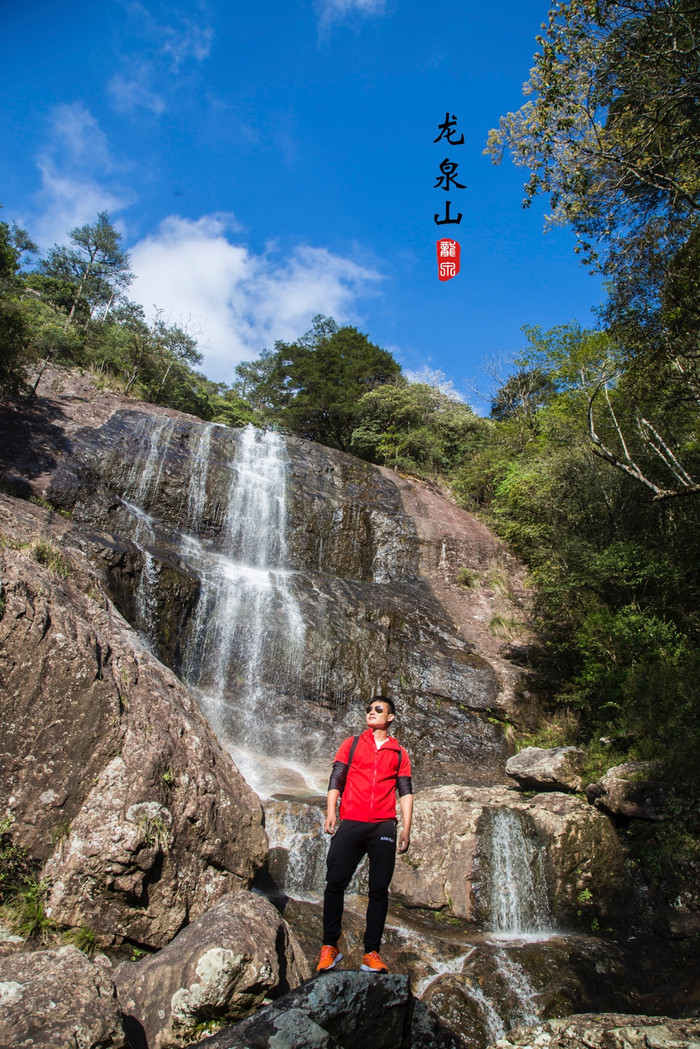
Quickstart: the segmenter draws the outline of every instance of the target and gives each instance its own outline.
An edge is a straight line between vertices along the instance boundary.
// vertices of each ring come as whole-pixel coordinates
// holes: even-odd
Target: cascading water
[[[488,831],[488,864],[489,868],[491,929],[498,935],[507,938],[541,934],[551,931],[550,912],[542,856],[530,833],[526,819],[523,814],[507,808],[499,808],[493,814]]]
[[[164,539],[175,556],[201,580],[196,612],[182,638],[183,677],[197,694],[216,732],[231,748],[251,785],[265,794],[267,787],[258,774],[266,768],[261,753],[285,752],[292,764],[296,756],[275,708],[278,695],[292,688],[299,674],[304,646],[304,627],[287,558],[286,529],[286,453],[283,439],[274,433],[260,431],[251,426],[238,433],[206,423],[173,440],[175,421],[146,417],[139,421],[135,435],[141,448],[130,462],[117,459],[113,470],[122,477],[122,505],[134,521],[131,534],[145,558],[135,599],[139,629],[151,647],[155,642],[155,597],[158,587],[158,563],[150,550]],[[169,521],[150,516],[153,506],[162,506],[166,479],[184,466],[186,470],[186,505],[180,515],[186,530],[177,531]],[[204,518],[213,538],[200,539]],[[183,439],[188,453],[182,459]],[[218,476],[212,478],[213,462]]]
[[[201,575],[201,594],[183,659],[187,682],[200,692],[211,720],[220,735],[242,748],[255,743],[260,750],[260,734],[265,731],[265,750],[275,742],[275,686],[283,681],[287,686],[298,675],[304,646],[304,626],[287,563],[285,520],[286,492],[286,466],[283,440],[276,434],[248,427],[242,432],[236,458],[231,464],[231,475],[217,551],[206,551],[192,537],[183,553]],[[206,487],[206,471],[198,465],[193,473],[197,489],[190,489],[189,513],[201,513]]]

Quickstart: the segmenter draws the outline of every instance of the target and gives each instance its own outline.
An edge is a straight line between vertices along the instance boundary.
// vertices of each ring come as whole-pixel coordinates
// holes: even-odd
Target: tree
[[[39,273],[63,285],[69,284],[71,288],[70,303],[65,323],[66,327],[74,320],[79,304],[84,303],[86,325],[99,305],[108,310],[116,296],[132,283],[133,275],[129,268],[129,255],[120,249],[121,235],[111,223],[108,212],[101,211],[94,225],[86,225],[73,229],[70,234],[71,246],[54,246],[39,266]]]
[[[619,270],[629,247],[639,238],[654,237],[660,249],[672,254],[697,224],[700,208],[700,170],[696,161],[700,148],[700,8],[695,0],[562,0],[551,5],[546,32],[537,38],[540,48],[525,92],[534,97],[517,112],[508,114],[490,134],[487,150],[497,163],[508,146],[516,163],[529,167],[532,173],[526,187],[526,204],[539,193],[549,193],[553,210],[552,221],[571,223],[580,240],[580,248],[592,262],[600,257],[602,268]],[[661,220],[656,230],[651,229],[653,219]]]
[[[490,415],[492,419],[502,421],[518,414],[532,420],[539,409],[546,404],[554,392],[554,386],[550,377],[537,366],[529,368],[521,368],[507,379],[492,398]]]
[[[525,203],[540,193],[549,193],[553,211],[550,221],[571,223],[584,259],[608,277],[609,298],[602,315],[615,347],[615,365],[588,384],[588,434],[597,455],[647,488],[659,500],[700,491],[698,476],[682,459],[696,459],[700,398],[700,318],[698,264],[700,257],[700,7],[694,0],[563,0],[553,3],[526,91],[533,97],[516,113],[509,113],[490,136],[487,150],[497,162],[508,146],[516,162],[531,168]],[[613,441],[604,439],[597,420],[602,409]],[[653,476],[661,463],[666,477]]]
[[[427,383],[411,383],[400,385],[385,385],[365,394],[358,403],[355,415],[355,424],[348,449],[363,458],[400,470],[418,474],[426,473],[445,474],[454,468],[479,441],[485,423],[475,416],[471,408]]]
[[[23,284],[20,274],[21,255],[25,251],[36,250],[25,231],[16,226],[1,222],[0,227],[0,389],[12,393],[19,392],[25,385],[25,369],[31,355],[27,347],[27,325],[21,306],[21,295]]]
[[[401,374],[400,366],[389,353],[371,342],[366,335],[351,326],[339,327],[333,319],[317,315],[310,330],[293,343],[276,342],[274,353],[266,349],[257,361],[244,363],[237,368],[239,379],[237,389],[266,420],[280,425],[291,433],[347,451],[353,429],[355,408],[363,394],[385,383],[398,380]]]

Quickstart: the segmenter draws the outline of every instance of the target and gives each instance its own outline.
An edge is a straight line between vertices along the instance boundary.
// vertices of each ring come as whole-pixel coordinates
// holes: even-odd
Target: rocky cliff
[[[89,930],[99,944],[168,949],[131,972],[114,973],[132,1045],[173,1046],[237,1018],[305,978],[316,945],[324,850],[318,806],[336,743],[362,728],[364,700],[378,690],[395,698],[399,711],[397,734],[412,754],[417,793],[414,844],[397,866],[386,954],[391,964],[412,973],[415,989],[473,1049],[505,1033],[511,1019],[528,1022],[574,1010],[635,1008],[635,987],[652,994],[656,979],[625,944],[570,937],[572,929],[607,932],[645,915],[613,819],[580,795],[581,774],[534,778],[535,795],[506,789],[511,725],[528,726],[536,717],[535,699],[517,654],[527,638],[523,571],[484,527],[432,489],[313,443],[249,430],[235,431],[98,392],[88,379],[48,369],[39,399],[5,405],[0,415],[0,805],[14,850],[25,850],[43,881],[49,918],[65,928]],[[273,897],[291,924],[278,920],[267,902],[246,892],[254,883]],[[359,942],[351,905],[345,933],[351,962]],[[157,987],[171,989],[156,1009]],[[103,984],[85,971],[86,988]]]

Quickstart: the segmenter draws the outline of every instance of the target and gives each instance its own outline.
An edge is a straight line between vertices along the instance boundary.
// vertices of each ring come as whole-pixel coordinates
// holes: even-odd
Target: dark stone
[[[664,818],[665,797],[668,785],[648,779],[652,766],[649,762],[628,762],[608,770],[600,781],[589,785],[586,790],[587,800],[608,815],[630,819],[657,821]]]
[[[226,1029],[198,1044],[209,1049],[260,1049],[282,1045],[288,1049],[368,1049],[463,1049],[463,1043],[423,1006],[411,996],[408,976],[378,975],[354,972],[332,972],[318,976],[241,1023]]]

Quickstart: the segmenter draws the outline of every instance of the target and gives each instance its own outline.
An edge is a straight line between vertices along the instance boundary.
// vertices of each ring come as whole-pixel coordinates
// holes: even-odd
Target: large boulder
[[[568,746],[547,749],[528,747],[509,758],[506,764],[506,774],[515,779],[521,789],[541,791],[568,791],[577,792],[583,789],[583,769],[585,754],[579,747]]]
[[[58,923],[92,928],[103,941],[123,937],[160,948],[186,923],[206,911],[223,893],[249,885],[268,852],[260,803],[217,741],[197,705],[172,672],[155,659],[105,595],[76,538],[61,540],[69,523],[33,505],[0,496],[0,522],[3,613],[0,619],[0,692],[4,714],[0,722],[0,808],[13,816],[13,842],[44,864],[43,875],[50,883],[49,912]]]
[[[549,1049],[695,1049],[700,1043],[700,1019],[676,1019],[665,1017],[628,1014],[582,1014],[553,1019],[538,1025],[516,1028],[487,1049],[528,1049],[545,1046]]]
[[[528,914],[518,932],[606,920],[621,916],[627,885],[626,856],[611,821],[579,797],[551,792],[527,797],[502,787],[480,788],[445,786],[418,792],[415,797],[414,828],[410,852],[398,858],[391,889],[406,905],[439,911],[507,932],[496,920],[494,895],[500,898],[495,875],[497,836],[493,830],[498,813],[512,814],[532,867],[541,864],[551,921],[542,908],[538,916],[531,914],[531,929],[527,929]]]
[[[113,983],[103,971],[74,946],[64,946],[56,949],[17,953],[5,958],[0,957],[0,1045],[17,1049],[38,1049],[45,1046],[54,1049],[126,1049],[126,1042]]]
[[[589,801],[602,811],[611,816],[652,821],[663,819],[665,787],[663,783],[651,781],[649,775],[653,766],[648,762],[629,762],[610,768],[599,781],[586,787],[586,795]]]
[[[135,964],[126,961],[119,967],[114,976],[127,1031],[134,1041],[137,1035],[144,1036],[150,1049],[175,1049],[188,1043],[203,1029],[212,1030],[244,1018],[266,1001],[294,988],[311,975],[310,968],[288,925],[265,897],[242,890],[224,897],[211,909],[177,935],[162,951]]]
[[[315,978],[239,1024],[228,1028],[199,1044],[209,1049],[296,1049],[398,1049],[464,1049],[463,1043],[419,1002],[412,997],[408,977],[399,975],[377,975],[358,972],[331,972]]]

